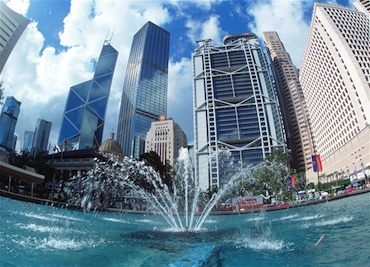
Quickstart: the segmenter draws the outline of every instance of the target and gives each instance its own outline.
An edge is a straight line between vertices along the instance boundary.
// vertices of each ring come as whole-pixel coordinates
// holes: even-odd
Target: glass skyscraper
[[[93,79],[71,87],[67,100],[58,142],[59,146],[65,150],[76,150],[88,148],[97,148],[101,145],[105,118],[110,89],[118,54],[118,52],[111,46],[109,42],[104,43],[101,53],[97,62]]]
[[[20,109],[21,102],[20,102],[13,97],[7,97],[5,102],[2,108],[2,111],[0,115],[0,145],[4,148],[9,151],[13,151],[15,148],[16,138],[14,135],[14,133]]]
[[[243,34],[233,35],[224,37],[224,46],[214,46],[211,40],[198,41],[199,46],[193,55],[194,126],[195,175],[197,184],[204,190],[215,186],[219,187],[226,183],[228,178],[223,175],[221,163],[218,157],[213,156],[222,148],[227,148],[232,154],[233,159],[240,167],[261,162],[275,148],[286,149],[283,127],[277,94],[271,69],[263,46],[254,34],[247,33]]]
[[[169,43],[170,33],[151,22],[147,22],[134,36],[129,57],[122,94],[120,112],[118,120],[117,139],[118,143],[120,144],[124,154],[128,156],[137,157],[145,151],[145,141],[146,135],[151,126],[151,122],[159,120],[160,115],[166,115],[167,111],[168,62],[169,58]]]
[[[23,141],[23,145],[21,151],[26,152],[31,152],[32,146],[33,145],[34,131],[26,131],[24,132]]]
[[[37,122],[34,134],[33,143],[31,152],[33,156],[41,155],[49,153],[48,152],[48,147],[49,137],[51,129],[52,123],[48,121],[41,119],[40,118]]]

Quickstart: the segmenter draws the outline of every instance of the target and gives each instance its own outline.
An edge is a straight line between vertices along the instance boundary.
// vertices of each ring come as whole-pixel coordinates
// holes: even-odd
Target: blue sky
[[[192,82],[191,55],[196,47],[196,40],[211,39],[217,44],[221,43],[222,39],[226,34],[239,33],[251,31],[261,36],[262,31],[277,31],[297,67],[299,67],[303,56],[314,4],[313,0],[172,0],[165,1],[157,0],[138,0],[134,1],[118,0],[5,0],[9,7],[29,18],[31,22],[17,44],[7,62],[1,76],[6,88],[5,96],[15,96],[22,104],[15,134],[19,137],[17,149],[22,145],[24,130],[33,130],[39,117],[53,122],[50,138],[51,147],[55,145],[58,137],[64,108],[69,89],[73,85],[91,79],[93,75],[91,62],[98,57],[105,38],[113,36],[111,43],[119,52],[119,56],[112,85],[103,139],[107,139],[111,131],[116,131],[123,81],[133,35],[149,20],[169,31],[171,35],[168,98],[168,116],[173,118],[184,130],[191,144],[193,139],[192,104]],[[338,3],[345,6],[352,7],[352,0],[321,0],[325,3]]]

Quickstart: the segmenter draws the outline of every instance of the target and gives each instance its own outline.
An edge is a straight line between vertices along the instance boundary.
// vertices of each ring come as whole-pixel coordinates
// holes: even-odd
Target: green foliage
[[[168,187],[168,188],[172,188],[172,168],[167,160],[163,165],[159,155],[155,152],[154,151],[150,151],[139,156],[139,161],[144,161],[146,165],[151,166],[160,176],[164,184],[165,183]]]
[[[257,195],[264,194],[266,190],[283,200],[290,197],[294,189],[288,188],[287,183],[287,178],[290,174],[288,167],[289,155],[280,149],[275,149],[277,150],[273,150],[271,154],[267,156],[265,160],[256,166],[253,171],[252,178],[250,178],[245,181],[241,181],[237,187],[236,186],[233,192],[235,195],[242,196],[249,194]],[[299,177],[299,184],[303,184],[305,182],[303,178]]]

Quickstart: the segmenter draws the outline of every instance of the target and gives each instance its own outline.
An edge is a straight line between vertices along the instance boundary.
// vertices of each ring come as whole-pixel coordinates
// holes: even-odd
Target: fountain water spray
[[[215,194],[211,198],[205,205],[201,212],[197,210],[199,202],[201,198],[201,189],[197,187],[192,173],[192,167],[187,149],[181,149],[175,166],[176,172],[173,182],[173,188],[168,188],[156,171],[143,163],[126,157],[122,160],[112,157],[107,161],[98,161],[95,167],[84,175],[79,174],[68,181],[65,185],[65,189],[70,203],[78,205],[87,210],[96,210],[114,206],[128,198],[137,201],[144,200],[149,212],[161,215],[169,225],[172,230],[184,232],[187,231],[199,231],[215,205],[221,198],[227,192],[236,184],[236,181],[246,177],[250,177],[252,168],[248,167],[239,171],[234,170],[235,174],[227,178],[230,180]],[[233,163],[230,158],[228,163]]]

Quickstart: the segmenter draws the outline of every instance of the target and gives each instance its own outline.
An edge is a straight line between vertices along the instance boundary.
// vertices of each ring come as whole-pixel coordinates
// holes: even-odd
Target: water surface
[[[316,205],[279,211],[237,215],[209,216],[203,226],[203,231],[195,233],[174,233],[159,216],[112,213],[105,212],[93,213],[63,209],[12,200],[0,196],[0,266],[143,266],[311,266],[368,266],[370,259],[370,193]]]

